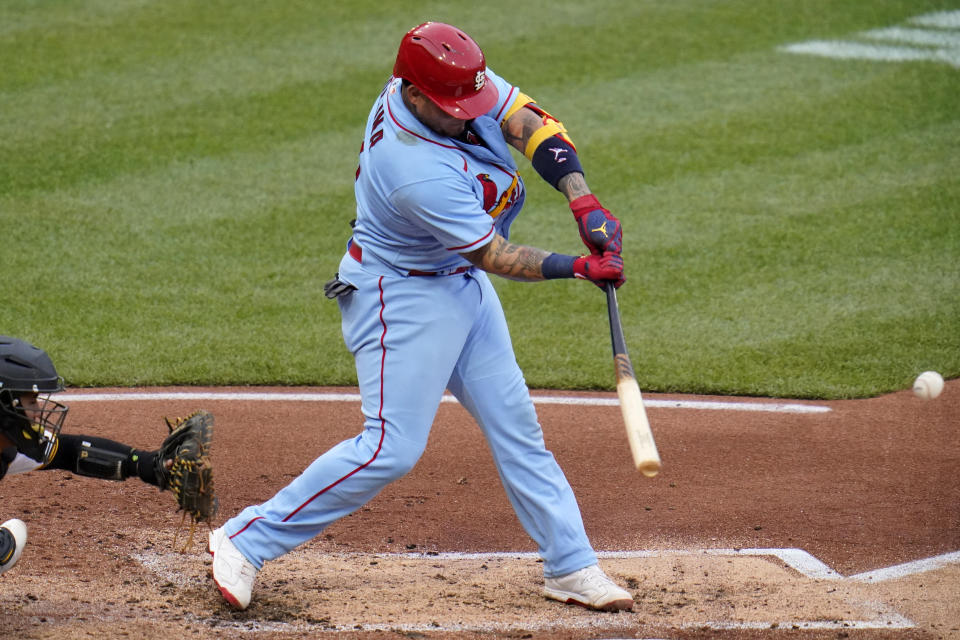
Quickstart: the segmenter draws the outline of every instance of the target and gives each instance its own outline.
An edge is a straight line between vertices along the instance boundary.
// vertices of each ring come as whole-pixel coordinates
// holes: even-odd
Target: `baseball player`
[[[523,527],[538,545],[543,561],[546,597],[601,610],[630,610],[633,596],[606,577],[587,538],[576,499],[553,455],[547,450],[529,392],[516,361],[500,302],[487,273],[522,281],[580,277],[603,287],[606,281],[623,284],[620,223],[589,191],[575,148],[562,123],[518,89],[486,67],[483,52],[469,35],[450,25],[430,21],[411,30],[401,39],[393,74],[372,105],[364,132],[355,184],[356,222],[336,278],[325,289],[340,305],[344,342],[355,358],[365,420],[360,434],[331,448],[266,503],[249,506],[209,535],[213,577],[225,599],[240,610],[248,606],[256,573],[266,563],[314,537],[333,522],[361,507],[387,485],[412,469],[424,451],[434,417],[446,388],[471,412],[486,437],[505,490]],[[525,189],[509,147],[524,153],[540,176],[565,195],[590,253],[584,256],[567,256],[509,242],[509,229],[524,203]]]
[[[85,435],[62,435],[61,430],[69,408],[52,399],[51,394],[64,390],[63,382],[47,353],[38,347],[16,338],[0,335],[0,479],[7,475],[45,469],[60,469],[82,476],[118,481],[136,477],[163,490],[171,488],[180,502],[182,490],[175,482],[171,487],[171,475],[179,457],[178,447],[193,436],[180,430],[167,436],[159,449],[154,451],[141,450],[109,439]],[[17,563],[27,539],[27,527],[20,519],[12,519],[0,525],[0,573],[7,571]]]

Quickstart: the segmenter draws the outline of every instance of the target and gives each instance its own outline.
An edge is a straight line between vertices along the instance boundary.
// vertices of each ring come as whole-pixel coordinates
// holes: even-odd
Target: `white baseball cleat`
[[[569,604],[576,604],[592,609],[607,611],[615,611],[632,610],[634,602],[630,593],[616,585],[596,564],[557,578],[545,578],[544,596]]]
[[[213,557],[212,573],[214,580],[225,599],[234,607],[241,610],[245,609],[250,604],[253,584],[258,569],[236,548],[222,527],[212,531],[209,535],[209,552]]]
[[[0,575],[15,566],[20,557],[27,540],[27,528],[24,522],[18,519],[11,519],[0,525]]]

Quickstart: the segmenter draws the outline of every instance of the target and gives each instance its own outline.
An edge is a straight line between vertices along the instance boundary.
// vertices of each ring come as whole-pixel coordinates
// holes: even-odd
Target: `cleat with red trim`
[[[560,577],[545,579],[544,596],[569,604],[575,604],[592,609],[612,612],[632,610],[634,602],[630,593],[616,585],[596,564]]]
[[[246,609],[250,602],[254,580],[258,571],[254,565],[239,551],[221,526],[209,534],[209,545],[208,549],[213,558],[212,572],[214,581],[217,585],[225,599],[234,607],[241,610]]]

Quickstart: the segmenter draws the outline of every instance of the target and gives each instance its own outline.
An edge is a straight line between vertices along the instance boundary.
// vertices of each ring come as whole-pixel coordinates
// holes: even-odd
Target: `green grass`
[[[452,22],[468,30],[484,47],[489,64],[563,120],[577,143],[593,190],[623,221],[628,282],[619,292],[626,337],[644,390],[812,398],[864,397],[904,388],[923,369],[960,376],[960,68],[933,62],[890,63],[808,57],[783,53],[778,46],[806,40],[844,40],[866,30],[899,25],[921,13],[960,9],[959,2],[905,0],[776,2],[718,1],[553,3],[552,8],[493,1],[483,13],[467,2],[227,2],[15,0],[0,9],[0,237],[0,331],[44,346],[72,385],[225,384],[354,384],[353,362],[341,343],[338,310],[320,291],[341,257],[354,207],[352,185],[361,128],[406,29],[428,18]],[[603,295],[586,282],[517,283],[497,280],[526,379],[534,387],[611,389],[613,376]],[[528,191],[526,210],[513,227],[513,240],[567,253],[580,252],[580,241],[564,201],[521,160]]]

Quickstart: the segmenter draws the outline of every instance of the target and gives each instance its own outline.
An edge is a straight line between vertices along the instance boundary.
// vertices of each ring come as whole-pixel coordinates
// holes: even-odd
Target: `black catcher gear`
[[[41,463],[47,463],[54,452],[56,440],[68,411],[67,407],[50,399],[49,395],[63,390],[63,380],[58,374],[50,358],[46,352],[22,340],[6,336],[0,336],[0,432],[13,442],[20,452]],[[30,397],[29,407],[24,405],[26,396],[36,396],[35,405]]]
[[[124,464],[128,457],[128,454],[99,447],[87,441],[83,441],[77,453],[75,471],[78,475],[118,481],[125,480]]]
[[[155,463],[160,489],[170,489],[174,494],[180,510],[184,511],[182,525],[188,515],[191,519],[190,536],[184,550],[192,543],[195,528],[198,521],[210,523],[217,512],[219,504],[214,488],[211,452],[214,422],[214,415],[199,409],[185,418],[166,419],[169,433],[158,451]]]

